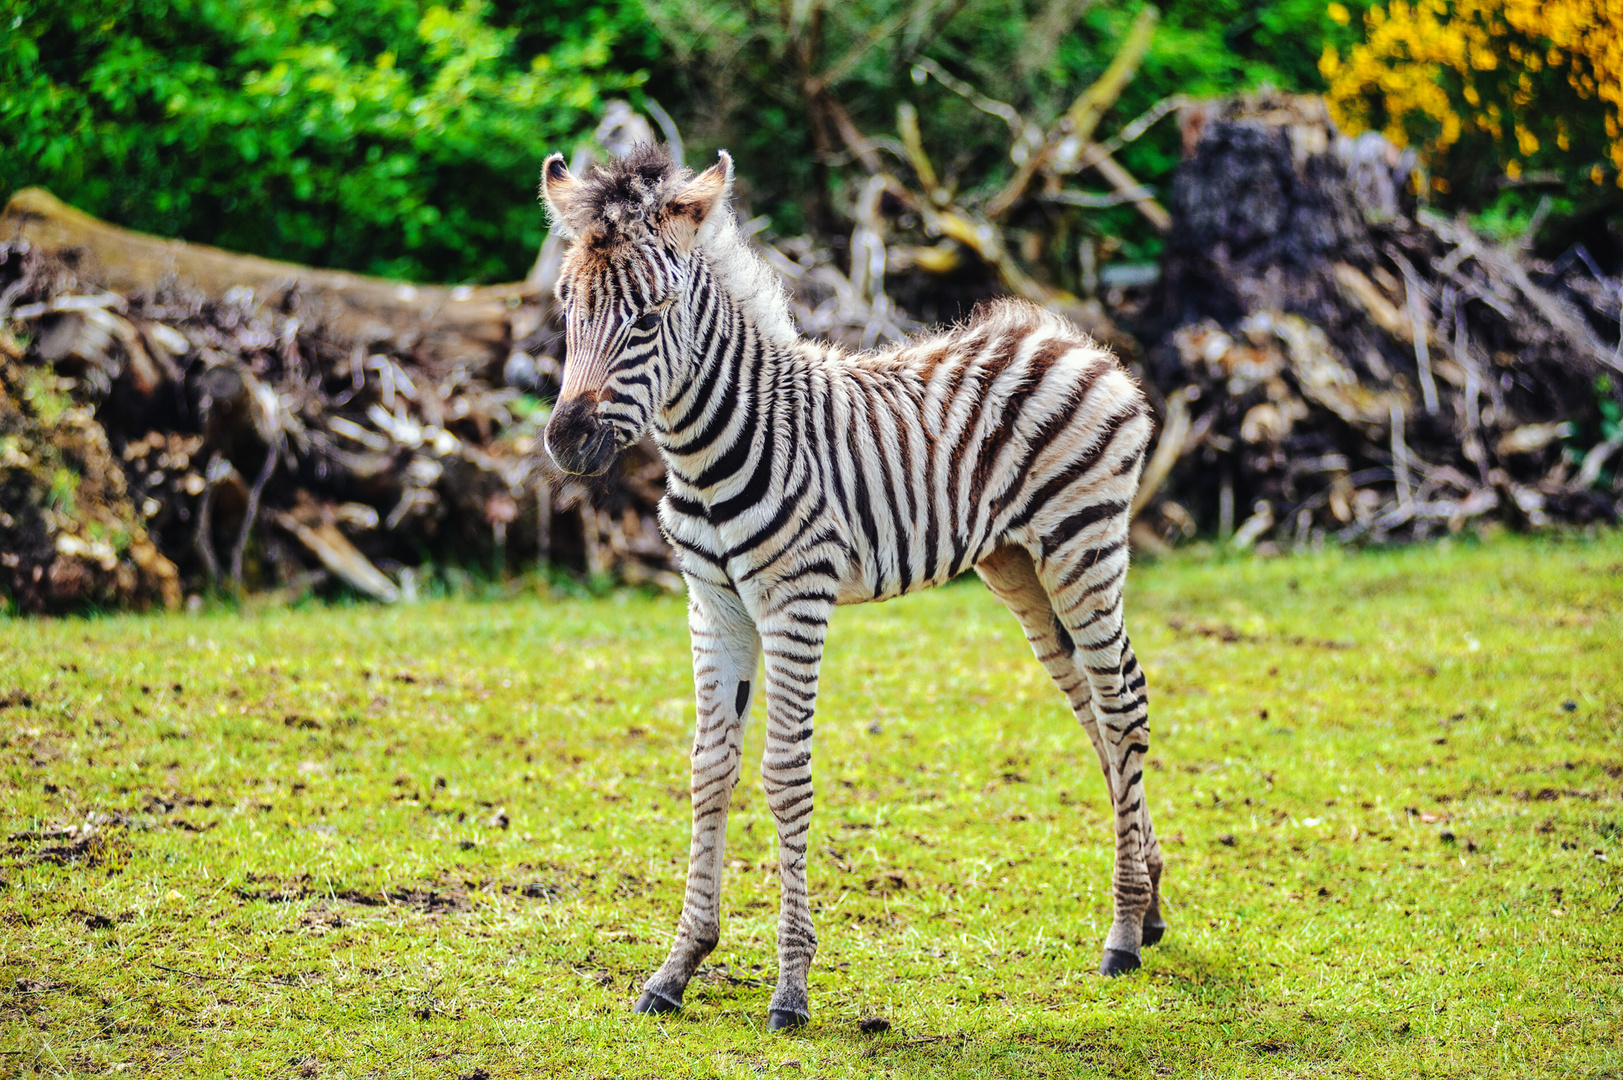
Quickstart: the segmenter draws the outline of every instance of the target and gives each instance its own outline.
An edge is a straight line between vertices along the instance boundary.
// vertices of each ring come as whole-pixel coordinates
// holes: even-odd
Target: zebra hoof
[[[1135,953],[1108,948],[1104,950],[1099,970],[1102,976],[1113,977],[1125,974],[1141,967],[1140,957]]]
[[[1165,922],[1147,923],[1142,926],[1142,947],[1152,946],[1161,941],[1168,926]]]
[[[675,1001],[652,990],[645,990],[633,1007],[633,1011],[638,1014],[665,1014],[675,1012],[681,1009],[682,1005],[680,1001]]]
[[[809,1014],[793,1010],[777,1009],[770,1009],[768,1018],[767,1029],[771,1031],[787,1030],[801,1027],[809,1023]]]

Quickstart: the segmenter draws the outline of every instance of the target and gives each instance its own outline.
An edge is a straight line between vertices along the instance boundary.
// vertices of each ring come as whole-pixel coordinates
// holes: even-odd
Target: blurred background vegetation
[[[546,230],[534,191],[541,158],[589,136],[608,98],[659,102],[685,133],[690,165],[722,146],[738,157],[746,203],[785,233],[844,230],[854,197],[843,123],[882,144],[895,137],[897,106],[911,102],[947,188],[994,191],[1012,172],[1010,123],[921,73],[923,61],[1044,127],[1105,69],[1142,5],[1096,0],[476,0],[452,6],[402,0],[7,0],[0,51],[0,195],[35,183],[94,215],[137,229],[289,260],[422,281],[498,281],[523,277]],[[1623,32],[1604,0],[1433,0],[1372,6],[1316,0],[1167,0],[1144,62],[1112,112],[1118,125],[1174,93],[1208,97],[1269,85],[1290,91],[1330,92],[1337,117],[1350,131],[1373,127],[1423,150],[1425,196],[1444,209],[1465,209],[1504,232],[1524,230],[1536,210],[1551,239],[1618,219]],[[1130,206],[1116,206],[1087,215],[1105,257],[1153,258],[1160,240]],[[1165,121],[1118,154],[1135,177],[1163,191],[1181,152],[1174,124]]]
[[[1623,178],[1623,7],[1610,0],[1393,0],[1385,6],[1372,6],[1357,20],[1349,7],[1332,1],[1326,10],[1339,23],[1364,26],[1363,38],[1349,50],[1326,40],[1320,62],[1334,116],[1347,130],[1379,129],[1396,142],[1418,146],[1430,170],[1429,194],[1447,204],[1481,210],[1479,224],[1500,233],[1525,230],[1542,202],[1545,244],[1563,248],[1579,240],[1591,245],[1616,221]],[[1615,233],[1607,255],[1617,258]]]

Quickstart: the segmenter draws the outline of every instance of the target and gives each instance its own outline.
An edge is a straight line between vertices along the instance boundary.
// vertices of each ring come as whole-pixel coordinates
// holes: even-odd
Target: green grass
[[[813,1025],[785,1038],[762,1031],[772,981],[776,890],[771,823],[757,784],[758,720],[731,826],[723,941],[675,1020],[635,1017],[627,1006],[670,944],[686,862],[686,746],[692,709],[683,602],[622,593],[597,601],[525,595],[504,601],[0,623],[0,1041],[0,1075],[639,1076],[1618,1076],[1623,1056],[1623,532],[1595,536],[1220,563],[1177,559],[1134,569],[1128,623],[1149,676],[1155,737],[1147,789],[1166,848],[1168,936],[1132,977],[1093,976],[1108,919],[1109,828],[1092,752],[1006,613],[977,582],[836,615],[819,708],[811,884],[821,943],[811,982]],[[94,813],[107,821],[90,836],[61,833]],[[871,1015],[891,1021],[885,1035],[858,1031]]]

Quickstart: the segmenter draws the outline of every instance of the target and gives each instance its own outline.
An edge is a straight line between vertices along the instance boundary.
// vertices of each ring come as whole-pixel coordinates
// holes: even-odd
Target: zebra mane
[[[780,276],[754,249],[742,234],[728,198],[700,231],[699,242],[719,282],[739,305],[764,339],[779,345],[793,345],[801,338],[790,311],[788,296]]]
[[[659,229],[667,220],[669,206],[694,178],[694,172],[674,163],[665,147],[640,143],[621,159],[592,166],[556,222],[569,234],[596,248],[611,248],[640,241],[659,241]],[[788,298],[779,275],[752,249],[740,230],[731,203],[732,168],[730,158],[724,158],[725,187],[721,200],[699,229],[697,242],[721,285],[765,339],[781,345],[793,344],[800,338],[789,310]]]

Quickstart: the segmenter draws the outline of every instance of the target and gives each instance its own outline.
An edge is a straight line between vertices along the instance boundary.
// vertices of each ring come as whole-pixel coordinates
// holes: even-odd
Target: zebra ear
[[[566,223],[569,204],[579,188],[579,181],[570,174],[561,153],[554,153],[545,160],[541,173],[541,195],[547,207],[553,230],[557,231],[566,239],[575,239],[575,233]]]
[[[725,220],[733,183],[732,158],[724,151],[719,151],[717,163],[696,177],[671,199],[666,209],[666,229],[673,247],[685,252],[702,242]]]

